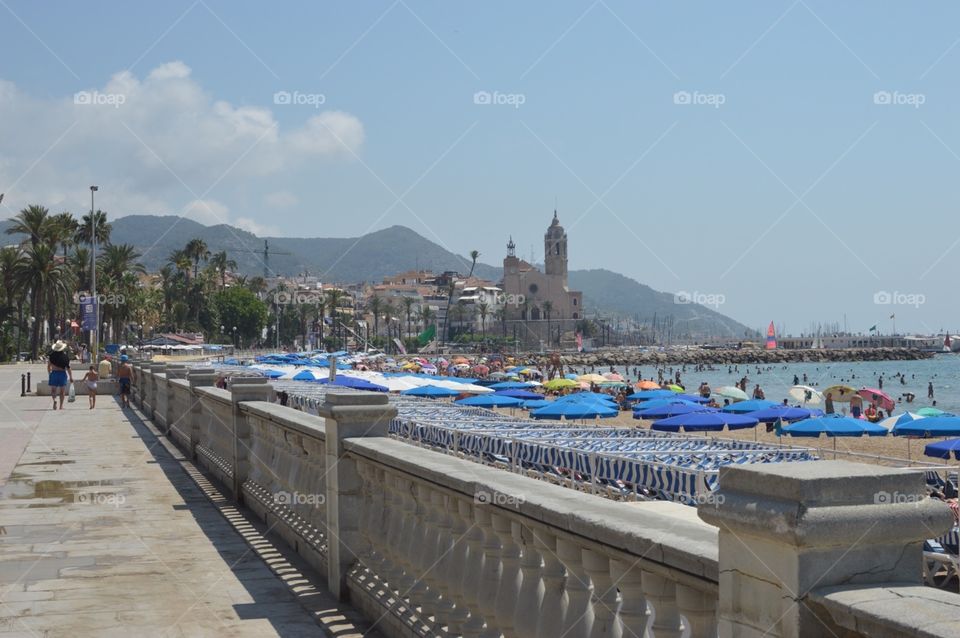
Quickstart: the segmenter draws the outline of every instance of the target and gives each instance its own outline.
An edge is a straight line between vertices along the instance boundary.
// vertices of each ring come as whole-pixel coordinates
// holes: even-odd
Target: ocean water
[[[789,398],[787,391],[793,384],[794,374],[800,378],[800,383],[822,390],[832,385],[844,383],[858,389],[864,387],[877,388],[879,378],[883,376],[883,390],[897,401],[903,393],[912,392],[915,396],[913,403],[899,402],[895,414],[934,404],[927,397],[927,384],[932,381],[937,408],[960,415],[960,356],[953,354],[940,354],[930,359],[914,361],[796,363],[776,366],[737,365],[728,373],[728,366],[716,366],[699,372],[693,367],[666,366],[663,378],[672,377],[674,371],[680,370],[682,383],[688,392],[695,393],[701,382],[705,381],[715,390],[722,386],[734,385],[744,375],[748,377],[747,394],[751,395],[755,384],[759,383],[768,400],[779,402],[786,397],[795,405],[795,400]],[[642,379],[657,378],[657,369],[651,365],[639,368]],[[616,371],[633,381],[637,380],[632,367],[628,370],[621,366],[615,366]],[[903,373],[906,382],[902,385],[897,373]],[[597,372],[607,372],[607,367],[597,367]],[[838,411],[844,406],[837,404]],[[805,373],[808,381],[802,380]]]

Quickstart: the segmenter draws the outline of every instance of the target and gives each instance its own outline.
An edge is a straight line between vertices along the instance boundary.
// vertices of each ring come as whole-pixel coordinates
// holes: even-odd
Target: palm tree
[[[199,266],[200,260],[207,261],[210,257],[211,253],[207,245],[203,239],[199,238],[194,238],[188,242],[183,251],[194,263],[194,278],[196,278]]]
[[[100,210],[96,210],[94,214],[94,219],[93,226],[96,231],[91,230],[91,217],[90,213],[85,214],[81,219],[80,225],[76,232],[75,243],[80,244],[91,245],[92,235],[95,233],[97,245],[109,244],[112,227],[106,220],[106,213]]]
[[[477,250],[472,250],[469,254],[471,261],[471,267],[467,279],[469,279],[474,271],[477,261],[481,253]]]
[[[406,320],[406,332],[408,336],[410,332],[412,309],[415,302],[414,298],[410,297],[404,297],[402,300],[402,304],[405,312]]]
[[[77,280],[77,286],[78,290],[89,290],[90,286],[90,281],[91,259],[89,249],[82,246],[77,245],[67,259],[67,263],[71,271],[75,273]]]
[[[221,251],[211,255],[209,262],[215,272],[219,274],[221,283],[221,289],[225,289],[225,279],[227,271],[232,270],[236,270],[237,264],[235,260],[229,259],[226,251]]]
[[[498,307],[494,312],[494,319],[500,322],[502,326],[502,332],[504,339],[507,335],[506,326],[507,316],[506,309],[502,307]]]
[[[35,246],[28,246],[14,267],[14,278],[18,286],[25,290],[29,288],[30,306],[34,319],[31,340],[31,351],[33,358],[37,358],[41,328],[41,314],[45,307],[52,325],[58,303],[68,298],[75,281],[73,275],[64,262],[56,259],[55,249],[47,243],[39,243]]]
[[[485,301],[481,301],[478,305],[478,314],[480,318],[481,322],[481,326],[482,334],[483,341],[485,341],[485,322],[487,317],[489,313],[489,304]]]
[[[466,313],[467,312],[466,303],[463,299],[459,299],[455,307],[455,311],[457,315],[457,319],[459,332],[463,332],[463,324]]]
[[[335,288],[331,288],[326,291],[327,300],[327,304],[330,314],[334,332],[334,339],[337,340],[340,333],[340,327],[338,321],[338,312],[340,304],[344,296],[344,292],[342,290]]]
[[[382,299],[378,296],[374,295],[367,304],[367,309],[372,315],[374,323],[374,340],[378,339],[379,335],[379,322],[380,316],[384,309],[384,304]]]
[[[422,305],[417,313],[417,317],[421,324],[424,331],[429,327],[435,317],[431,308],[426,305]]]
[[[15,305],[17,312],[17,321],[16,325],[17,335],[16,348],[17,354],[22,349],[20,337],[22,328],[23,302],[23,295],[24,291],[18,284],[16,277],[16,265],[21,256],[18,248],[12,246],[0,248],[0,283],[3,287],[4,299],[4,309],[7,316],[12,315],[12,309]],[[3,342],[7,341],[6,327],[4,321]]]
[[[175,270],[184,275],[185,278],[189,279],[192,264],[190,254],[189,256],[184,249],[172,250],[168,257],[168,262]]]
[[[99,258],[99,268],[102,273],[103,291],[109,295],[107,302],[103,304],[104,321],[111,324],[116,338],[122,337],[122,325],[132,314],[132,299],[140,283],[137,275],[146,272],[144,266],[137,261],[140,256],[133,246],[128,244],[108,245]]]
[[[49,243],[52,226],[51,218],[47,208],[37,205],[31,205],[21,210],[11,221],[11,225],[6,230],[7,235],[23,234],[27,235],[30,245],[35,248],[43,243]]]
[[[389,343],[391,335],[390,327],[392,318],[396,313],[396,309],[391,301],[386,301],[383,306],[383,311],[387,329],[387,349],[389,349]]]
[[[64,212],[50,218],[52,228],[51,233],[55,239],[55,243],[59,244],[62,250],[64,259],[67,257],[67,249],[76,242],[76,235],[80,225],[70,212]]]

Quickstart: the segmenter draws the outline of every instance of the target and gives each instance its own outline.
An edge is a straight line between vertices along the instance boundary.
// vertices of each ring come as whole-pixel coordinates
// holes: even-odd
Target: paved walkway
[[[125,414],[111,397],[100,396],[96,410],[89,410],[84,396],[62,411],[52,411],[49,397],[20,397],[20,374],[30,368],[35,382],[45,374],[40,366],[0,366],[0,637],[155,636],[358,636],[362,634],[301,570],[294,557],[262,536],[262,526],[247,519],[170,446],[132,411]]]

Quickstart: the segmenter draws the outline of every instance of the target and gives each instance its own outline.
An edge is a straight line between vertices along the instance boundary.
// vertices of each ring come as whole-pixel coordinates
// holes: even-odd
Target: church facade
[[[544,236],[544,272],[516,256],[516,247],[511,237],[507,246],[507,255],[503,261],[503,291],[507,300],[505,311],[509,320],[537,321],[546,320],[557,322],[582,319],[582,292],[568,290],[568,242],[566,233],[554,211],[553,219]]]

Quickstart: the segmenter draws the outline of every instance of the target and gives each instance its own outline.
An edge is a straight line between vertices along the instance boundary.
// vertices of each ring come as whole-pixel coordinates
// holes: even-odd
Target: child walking
[[[89,409],[95,409],[97,391],[97,383],[99,376],[95,368],[92,364],[83,379],[86,385],[88,391]]]

